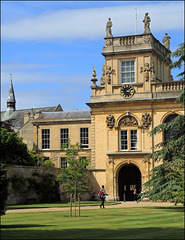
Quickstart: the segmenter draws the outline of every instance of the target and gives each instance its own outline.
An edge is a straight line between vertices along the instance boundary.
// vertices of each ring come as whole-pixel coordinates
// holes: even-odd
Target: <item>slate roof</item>
[[[66,112],[42,112],[39,116],[35,121],[43,119],[43,120],[50,119],[83,119],[81,118],[87,119],[88,117],[89,121],[91,119],[91,115],[90,111],[86,110],[88,111],[82,111]]]
[[[35,114],[35,111],[38,110],[46,112],[63,111],[63,110],[59,103],[57,106],[49,107],[38,108],[28,109],[23,109],[14,111],[10,116],[6,117],[6,111],[1,112],[1,121],[10,120],[12,120],[12,126],[15,128],[20,128],[24,123],[24,113],[27,111],[31,113]]]

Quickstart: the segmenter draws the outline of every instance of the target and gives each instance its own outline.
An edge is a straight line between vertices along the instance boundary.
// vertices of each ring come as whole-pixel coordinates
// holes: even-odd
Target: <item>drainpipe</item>
[[[36,133],[36,150],[38,150],[38,129],[39,125],[37,123],[36,125],[37,130]]]

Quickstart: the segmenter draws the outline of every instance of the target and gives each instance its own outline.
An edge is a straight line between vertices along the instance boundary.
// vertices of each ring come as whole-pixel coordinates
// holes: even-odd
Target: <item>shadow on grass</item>
[[[0,228],[2,229],[6,228],[10,229],[14,228],[12,229],[17,228],[25,228],[40,227],[48,227],[53,225],[45,225],[31,224],[15,224],[13,225],[1,225]]]
[[[118,239],[174,239],[184,239],[184,231],[182,228],[160,227],[151,228],[128,228],[112,230],[98,228],[94,229],[58,229],[44,230],[46,229],[37,230],[31,229],[33,230],[21,229],[12,230],[10,229],[6,230],[2,229],[1,235],[1,239],[39,239],[48,239],[52,240],[57,239],[113,239],[111,240]],[[20,227],[19,225],[16,226]]]
[[[169,207],[155,206],[157,207],[152,207],[153,209],[157,209],[170,210],[178,212],[184,212],[184,207],[182,206],[176,206],[172,207],[174,206]]]

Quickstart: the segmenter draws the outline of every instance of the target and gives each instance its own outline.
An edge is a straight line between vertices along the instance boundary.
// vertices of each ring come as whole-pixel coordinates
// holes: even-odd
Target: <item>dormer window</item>
[[[122,84],[127,83],[134,83],[135,81],[135,61],[121,61],[121,82]]]

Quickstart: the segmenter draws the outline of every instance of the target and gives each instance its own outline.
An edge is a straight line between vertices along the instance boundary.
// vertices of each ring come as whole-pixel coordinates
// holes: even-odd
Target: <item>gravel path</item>
[[[165,207],[170,206],[174,206],[174,203],[169,203],[151,202],[139,202],[141,203],[133,202],[120,202],[120,204],[112,205],[107,205],[106,207],[106,201],[105,204],[105,208],[118,208],[141,207],[146,207],[161,206]],[[6,213],[14,213],[31,212],[40,212],[57,211],[69,211],[69,207],[60,207],[62,208],[57,207],[55,208],[41,208],[23,209],[15,209],[7,210]],[[80,208],[82,209],[80,210],[91,209],[100,209],[99,206],[85,206]],[[78,209],[78,205],[77,208],[75,209]]]

